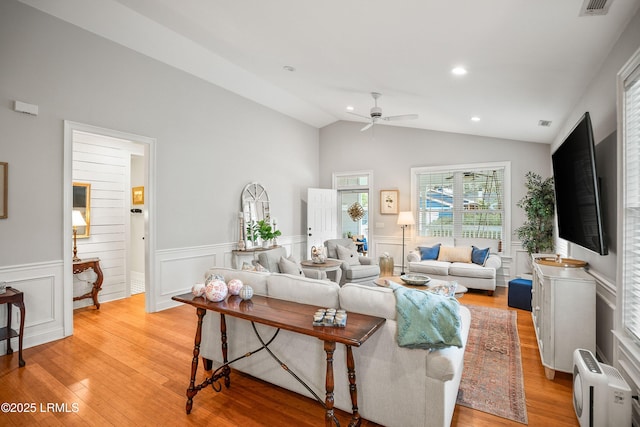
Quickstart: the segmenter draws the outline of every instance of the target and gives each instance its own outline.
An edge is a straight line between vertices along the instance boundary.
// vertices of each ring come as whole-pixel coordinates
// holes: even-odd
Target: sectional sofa
[[[464,348],[450,347],[439,350],[424,350],[399,347],[396,340],[396,313],[395,298],[392,289],[349,283],[341,287],[335,282],[285,274],[241,271],[224,268],[212,268],[206,273],[221,274],[226,280],[239,279],[253,287],[256,294],[327,308],[332,307],[385,318],[385,325],[360,347],[354,349],[359,411],[363,418],[390,427],[441,427],[450,425],[455,405],[463,368]],[[315,338],[286,331],[281,331],[270,347],[286,365],[312,387],[317,394],[324,396],[326,362],[323,342]],[[233,364],[232,368],[311,398],[310,393],[275,362],[264,350]],[[259,347],[259,343],[249,322],[226,316],[229,360]],[[216,368],[222,363],[221,351],[220,316],[210,311],[204,318],[200,353],[202,357],[213,361]],[[344,346],[338,345],[334,354],[335,407],[351,413],[351,404]],[[470,322],[470,312],[466,307],[460,306],[462,341],[466,344]],[[261,325],[256,325],[262,336],[270,337],[275,329]]]

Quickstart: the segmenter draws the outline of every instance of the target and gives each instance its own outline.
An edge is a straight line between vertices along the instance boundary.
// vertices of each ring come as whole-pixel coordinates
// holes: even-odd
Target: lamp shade
[[[413,225],[416,223],[415,222],[412,211],[401,211],[399,214],[397,222],[398,225]]]
[[[81,212],[77,210],[73,210],[72,213],[72,226],[75,227],[80,227],[85,226],[87,225],[83,217]]]

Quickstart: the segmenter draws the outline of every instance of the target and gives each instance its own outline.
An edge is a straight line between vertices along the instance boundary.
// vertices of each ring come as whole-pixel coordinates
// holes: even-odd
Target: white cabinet
[[[533,261],[532,308],[532,316],[542,363],[545,368],[545,374],[548,379],[554,379],[555,370],[572,373],[573,351],[577,348],[587,349],[595,354],[596,339],[595,314],[596,295],[595,280],[581,268],[569,268],[541,265]]]

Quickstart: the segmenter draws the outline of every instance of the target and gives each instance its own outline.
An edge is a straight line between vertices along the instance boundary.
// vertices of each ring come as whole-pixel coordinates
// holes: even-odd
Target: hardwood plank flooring
[[[74,336],[24,350],[26,368],[18,368],[17,353],[0,357],[0,403],[35,404],[32,412],[0,412],[0,425],[95,426],[117,426],[212,425],[224,427],[249,426],[324,426],[324,409],[314,401],[233,370],[231,388],[220,393],[207,388],[196,395],[191,415],[185,415],[185,393],[189,378],[196,321],[195,310],[187,305],[148,315],[144,310],[144,293],[127,299],[102,304],[99,311],[89,307],[74,312]],[[571,402],[572,379],[570,374],[557,373],[554,382],[545,378],[536,343],[530,313],[518,309],[518,328],[521,346],[529,426],[577,426]],[[522,426],[517,423],[457,405],[452,426]],[[506,288],[499,288],[493,297],[472,290],[461,299],[461,303],[507,308]],[[348,425],[349,414],[337,411],[341,425]],[[365,420],[362,427],[373,427],[379,425]]]

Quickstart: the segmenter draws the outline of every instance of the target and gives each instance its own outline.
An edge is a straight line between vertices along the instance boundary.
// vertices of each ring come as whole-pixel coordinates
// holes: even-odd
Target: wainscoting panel
[[[612,332],[615,327],[614,323],[616,308],[616,286],[607,278],[590,269],[589,273],[596,281],[596,352],[600,360],[607,364],[613,364],[614,352],[614,337]]]
[[[23,347],[27,348],[62,338],[64,337],[63,300],[63,265],[62,261],[51,262],[25,265],[0,267],[0,281],[6,281],[8,286],[14,287],[24,293],[24,297],[26,314]],[[12,328],[18,330],[21,314],[15,305],[12,309]],[[0,308],[0,326],[6,326],[6,320],[7,306],[3,304]],[[6,354],[6,344],[3,340],[0,344],[0,354]],[[18,339],[14,338],[11,343],[14,350],[18,348]]]
[[[171,300],[172,296],[182,294],[190,291],[193,284],[203,282],[205,273],[210,267],[217,266],[232,268],[232,252],[236,247],[236,243],[225,243],[221,244],[156,251],[156,283],[153,291],[156,297],[156,305],[151,311],[158,311],[177,306],[181,304]],[[295,236],[293,237],[282,237],[277,240],[279,244],[287,249],[287,254],[292,254],[300,259],[307,259],[306,252],[306,236]]]
[[[638,395],[640,392],[640,359],[637,348],[637,344],[631,341],[627,337],[618,336],[618,346],[617,353],[618,361],[616,367],[619,371],[630,387],[633,395]],[[632,422],[634,426],[640,426],[640,403],[636,400],[632,398]]]

